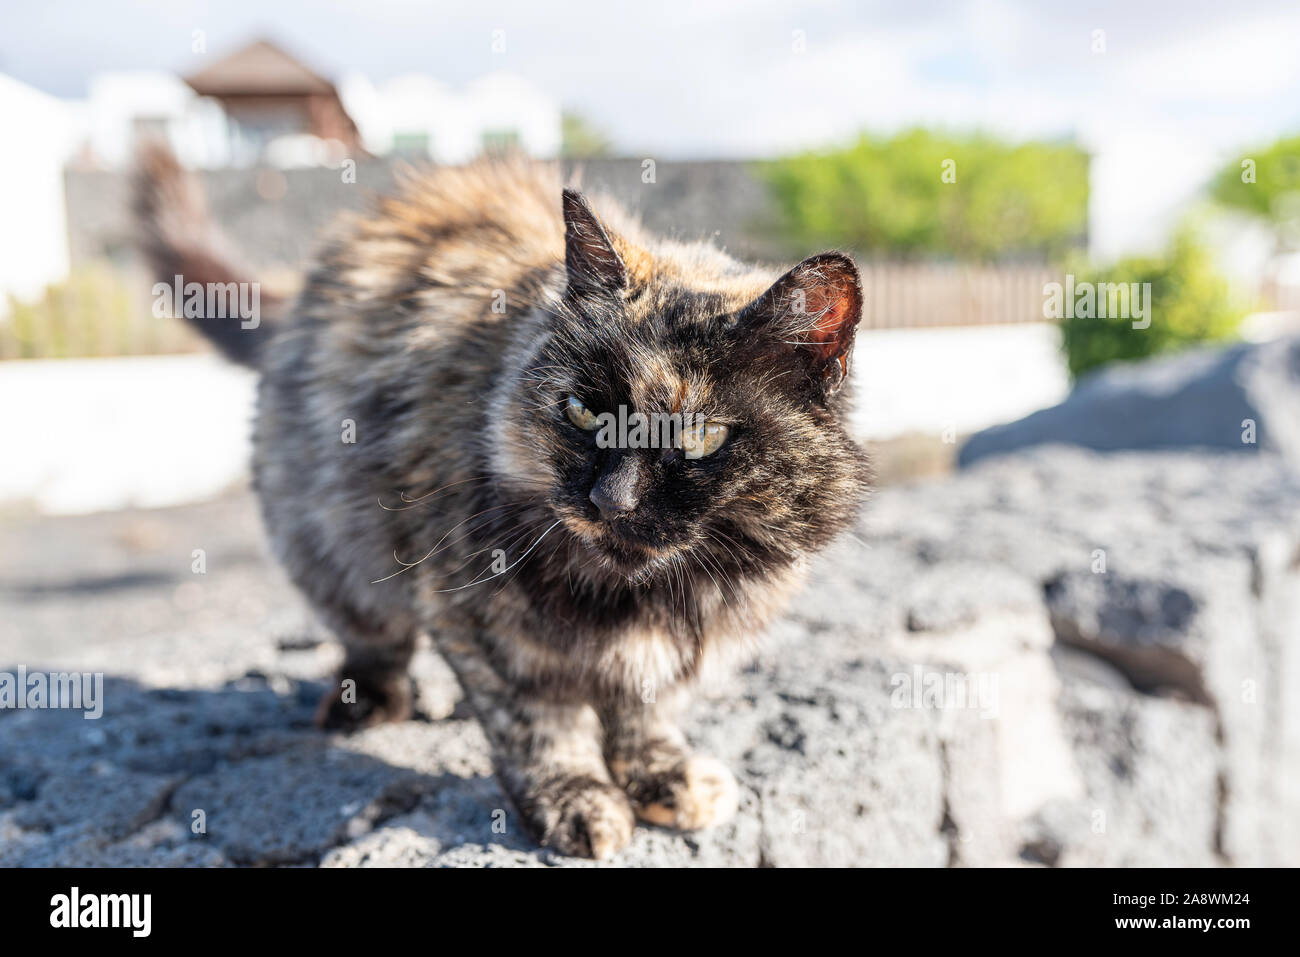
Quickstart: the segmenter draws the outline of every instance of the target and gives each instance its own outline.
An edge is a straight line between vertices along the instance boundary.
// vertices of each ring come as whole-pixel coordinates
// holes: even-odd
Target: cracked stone
[[[455,781],[438,782],[363,754],[333,750],[319,745],[290,752],[226,765],[186,782],[175,794],[170,807],[179,818],[189,822],[195,809],[205,812],[208,838],[231,860],[241,864],[286,864],[313,861],[331,848],[369,830],[377,822],[412,808],[423,790]]]

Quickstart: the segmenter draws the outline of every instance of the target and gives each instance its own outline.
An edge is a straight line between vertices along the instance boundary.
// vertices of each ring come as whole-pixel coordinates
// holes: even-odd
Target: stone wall
[[[1102,455],[1060,446],[990,460],[952,480],[883,492],[862,531],[872,556],[854,576],[859,598],[842,604],[860,617],[865,596],[887,644],[937,670],[949,662],[958,673],[991,669],[1001,677],[993,734],[1001,740],[999,812],[975,819],[973,834],[997,832],[1001,848],[984,848],[978,862],[991,863],[999,854],[1056,865],[1300,864],[1296,781],[1300,779],[1300,706],[1294,688],[1300,661],[1300,484],[1279,458],[1169,452]],[[969,759],[948,765],[953,778],[979,790],[995,786],[987,762]],[[968,837],[954,806],[956,832]]]
[[[355,183],[345,183],[339,170],[321,168],[278,171],[268,169],[216,170],[200,173],[215,218],[254,265],[262,269],[296,271],[306,266],[322,233],[341,211],[361,209],[376,196],[393,190],[396,163],[373,159],[358,165]],[[584,188],[605,191],[642,216],[647,226],[660,234],[690,239],[712,236],[742,257],[781,259],[786,253],[764,235],[773,215],[770,197],[749,163],[734,161],[656,162],[653,184],[644,182],[642,159],[608,159],[565,164],[565,175],[576,178]],[[128,263],[135,260],[129,204],[129,175],[119,171],[72,171],[65,174],[70,251],[73,263],[102,258]]]
[[[1173,453],[1100,454],[1045,447],[989,461],[951,478],[880,491],[859,528],[820,560],[805,596],[775,628],[760,659],[698,701],[690,733],[735,769],[742,791],[740,815],[729,825],[689,837],[644,827],[612,865],[1300,865],[1300,485],[1277,457]],[[339,738],[311,730],[310,713],[338,652],[311,624],[278,570],[260,553],[254,503],[244,497],[182,509],[15,522],[0,530],[0,666],[106,671],[105,717],[90,723],[74,712],[0,712],[0,864],[94,863],[396,865],[577,865],[531,844],[495,778],[484,736],[464,714],[452,675],[427,649],[416,659],[424,719]],[[207,549],[207,573],[200,583],[190,571],[192,547]],[[196,809],[206,812],[206,833],[196,838],[190,827]]]
[[[1281,455],[1300,474],[1300,337],[1292,335],[1258,343],[1243,342],[1225,346],[1206,345],[1139,362],[1113,362],[1084,377],[1062,402],[1018,420],[987,429],[970,437],[959,452],[959,463],[965,466],[988,457],[1045,444],[1064,443],[1103,451],[1199,448],[1237,454]]]

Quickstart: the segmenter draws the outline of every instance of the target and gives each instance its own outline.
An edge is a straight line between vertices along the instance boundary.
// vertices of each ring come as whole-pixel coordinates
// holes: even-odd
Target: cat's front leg
[[[684,830],[700,829],[723,823],[735,814],[739,793],[733,774],[717,758],[692,752],[676,722],[685,700],[682,692],[673,692],[663,701],[645,703],[637,699],[606,707],[603,713],[606,762],[614,779],[627,794],[636,816],[652,824]]]
[[[605,859],[629,843],[636,822],[624,792],[611,780],[601,753],[599,722],[595,711],[587,704],[560,704],[525,698],[513,703],[511,728],[506,732],[501,772],[506,784],[543,844],[571,855]]]
[[[469,702],[493,745],[498,770],[505,786],[540,843],[570,855],[603,859],[622,849],[630,840],[636,822],[624,791],[612,781],[602,754],[600,721],[595,710],[586,703],[549,700],[513,686],[494,669],[482,647],[470,636],[453,637],[445,634],[436,639],[437,648],[456,673]]]
[[[353,731],[388,722],[399,722],[409,719],[414,712],[415,690],[408,668],[416,647],[416,632],[399,616],[386,626],[364,629],[355,626],[357,616],[328,615],[324,618],[333,625],[343,644],[344,660],[334,681],[319,703],[315,723],[324,730]]]

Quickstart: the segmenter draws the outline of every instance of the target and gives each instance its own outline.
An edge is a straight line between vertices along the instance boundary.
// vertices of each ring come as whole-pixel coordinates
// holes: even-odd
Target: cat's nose
[[[615,452],[609,459],[589,494],[589,498],[598,508],[603,518],[610,519],[633,511],[638,503],[641,474],[640,456],[626,452]]]

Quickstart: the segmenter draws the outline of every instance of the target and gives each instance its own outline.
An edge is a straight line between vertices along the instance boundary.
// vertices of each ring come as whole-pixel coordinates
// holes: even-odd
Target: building
[[[92,76],[86,100],[72,105],[84,132],[75,161],[83,167],[118,169],[128,166],[141,139],[164,138],[186,165],[199,168],[267,166],[284,168],[338,165],[341,159],[393,154],[451,164],[467,162],[483,152],[515,148],[538,157],[557,157],[562,142],[559,104],[521,78],[501,72],[485,76],[456,92],[427,74],[407,74],[376,84],[356,72],[343,77],[338,86],[269,40],[258,40],[185,76],[159,71],[113,71]]]
[[[558,157],[561,146],[561,116],[558,104],[519,76],[496,72],[478,79],[457,93],[426,74],[406,74],[376,85],[363,75],[353,74],[340,81],[340,93],[350,113],[356,118],[365,148],[378,155],[397,154],[451,164],[467,162],[483,152],[517,149],[535,157]]]
[[[200,168],[214,168],[230,165],[227,118],[219,103],[199,97],[179,76],[163,71],[113,71],[94,75],[89,81],[86,100],[74,105],[81,118],[82,138],[75,161],[82,167],[120,169],[129,165],[141,140],[157,138],[165,140],[185,165]]]
[[[85,100],[61,100],[0,73],[0,112],[13,128],[25,130],[21,147],[0,151],[0,201],[8,228],[0,229],[0,317],[10,293],[26,300],[67,275],[69,266],[68,218],[84,219],[84,209],[66,209],[65,169],[122,171],[129,167],[141,140],[159,138],[166,141],[184,164],[193,168],[338,166],[342,159],[395,154],[449,164],[466,162],[484,152],[514,148],[542,158],[558,156],[562,145],[559,104],[521,78],[501,73],[485,76],[456,92],[428,75],[409,74],[375,84],[357,73],[345,77],[338,86],[269,40],[257,40],[184,76],[160,70],[108,71],[90,77]]]
[[[22,133],[21,140],[0,151],[0,210],[5,211],[0,229],[0,318],[6,314],[9,295],[25,300],[38,295],[45,285],[66,276],[69,260],[63,177],[64,164],[78,142],[78,112],[72,105],[0,73],[0,114],[9,128]]]
[[[279,141],[303,143],[306,137],[335,146],[336,159],[346,156],[357,157],[361,147],[357,126],[344,107],[333,84],[271,42],[260,39],[184,78],[184,82],[200,97],[209,98],[219,103],[226,117],[230,164],[242,167],[266,161]],[[276,165],[308,165],[297,163]]]

